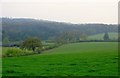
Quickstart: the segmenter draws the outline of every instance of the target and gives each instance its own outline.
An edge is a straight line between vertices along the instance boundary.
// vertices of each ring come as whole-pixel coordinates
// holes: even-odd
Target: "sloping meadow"
[[[3,58],[3,76],[118,76],[118,43],[116,42],[100,42],[102,43],[96,42],[91,42],[87,43],[87,42],[85,43],[79,43],[67,44],[51,50],[47,51],[44,52],[44,53],[36,55],[23,56],[17,57],[11,57]]]

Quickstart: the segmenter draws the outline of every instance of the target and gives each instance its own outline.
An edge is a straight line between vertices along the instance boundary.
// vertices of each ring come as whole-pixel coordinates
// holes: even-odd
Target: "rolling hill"
[[[76,31],[82,33],[86,33],[88,35],[92,35],[108,32],[118,32],[118,26],[114,24],[108,24],[110,25],[106,24],[75,24],[60,22],[51,21],[41,20],[30,19],[18,18],[2,18],[2,29],[3,37],[2,37],[3,39],[7,38],[12,41],[20,41],[25,39],[29,37],[38,37],[43,40],[47,40],[54,37],[58,36],[62,33],[72,31]]]

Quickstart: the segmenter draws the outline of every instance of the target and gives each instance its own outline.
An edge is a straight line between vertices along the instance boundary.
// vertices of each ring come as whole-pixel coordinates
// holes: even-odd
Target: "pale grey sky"
[[[57,21],[65,22],[78,23],[116,23],[117,25],[118,19],[118,1],[120,0],[3,0],[1,1],[2,9],[2,16],[4,17],[27,18],[33,18],[46,20]]]

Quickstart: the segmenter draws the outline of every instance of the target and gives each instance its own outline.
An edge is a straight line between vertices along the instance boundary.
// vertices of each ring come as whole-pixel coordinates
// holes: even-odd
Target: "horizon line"
[[[54,20],[44,19],[35,18],[29,17],[0,17],[0,18],[4,18],[15,19],[30,19],[34,20],[43,21],[56,22],[61,23],[74,24],[101,24],[114,25],[118,25],[118,23],[109,23],[97,22],[92,22],[80,23],[69,22],[63,21]]]

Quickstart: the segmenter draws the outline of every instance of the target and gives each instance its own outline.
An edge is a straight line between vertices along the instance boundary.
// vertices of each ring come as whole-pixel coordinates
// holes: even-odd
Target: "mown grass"
[[[102,33],[100,34],[99,34],[88,36],[88,40],[103,40],[104,34],[106,33]],[[107,33],[109,34],[109,38],[112,40],[117,40],[118,38],[118,33],[112,32]]]
[[[118,52],[117,48],[118,46],[116,42],[110,42],[96,43],[90,42],[92,43],[77,43],[64,45],[55,49],[44,52],[43,54],[26,56],[17,57],[3,58],[3,76],[117,76],[118,74]]]

